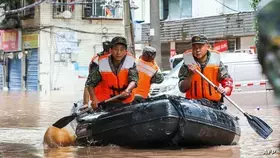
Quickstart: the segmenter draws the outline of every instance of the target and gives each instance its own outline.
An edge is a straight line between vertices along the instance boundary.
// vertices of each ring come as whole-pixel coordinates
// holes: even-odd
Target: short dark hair
[[[103,47],[103,51],[108,52],[109,52],[109,50],[111,47],[111,42],[110,41],[106,41],[102,43]]]

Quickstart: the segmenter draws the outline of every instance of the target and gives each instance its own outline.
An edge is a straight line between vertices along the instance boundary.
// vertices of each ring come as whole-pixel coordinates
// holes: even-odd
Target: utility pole
[[[159,6],[159,0],[150,0],[150,32],[151,42],[151,46],[156,48],[157,53],[156,56],[156,60],[157,64],[160,68],[162,67],[161,56],[161,49],[160,32],[160,23]]]
[[[128,51],[135,55],[134,43],[133,24],[131,15],[130,6],[130,0],[123,0],[124,19],[125,36],[125,37],[127,40],[128,47]]]

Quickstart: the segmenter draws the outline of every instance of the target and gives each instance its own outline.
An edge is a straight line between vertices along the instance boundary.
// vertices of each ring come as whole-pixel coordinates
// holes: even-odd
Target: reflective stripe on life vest
[[[94,56],[93,57],[91,61],[91,63],[94,63],[98,65],[99,64],[98,62],[99,60],[104,58],[108,56],[109,55],[111,54],[105,52],[103,55],[98,55],[98,54]],[[99,83],[98,86],[97,84],[95,88],[94,86],[94,90],[96,97],[97,98],[101,98],[100,95],[102,95],[102,91],[103,91],[101,86]],[[93,102],[95,102],[91,96],[90,95],[90,100]]]
[[[151,79],[158,70],[157,64],[156,66],[154,63],[155,62],[145,62],[144,60],[140,59],[139,58],[136,62],[136,65],[138,72],[139,77],[138,84],[137,88],[134,89],[135,93],[135,95],[138,95],[144,98],[147,98],[150,90],[151,83]]]
[[[189,89],[188,89],[186,93],[186,97],[190,99],[197,99],[206,98],[212,101],[219,101],[221,98],[221,94],[214,89],[214,87],[213,87],[198,74],[194,72],[192,79],[191,85]],[[220,54],[215,52],[210,52],[211,54],[208,62],[206,66],[202,71],[200,67],[199,66],[198,70],[203,73],[206,77],[216,85],[219,86],[220,84],[218,80],[220,60]],[[184,62],[187,66],[187,64],[196,63],[192,53],[187,53],[185,54],[184,55]]]
[[[129,54],[127,54],[120,70],[117,75],[113,73],[109,63],[109,57],[111,56],[108,56],[99,60],[99,70],[101,74],[102,78],[102,80],[100,84],[102,89],[102,95],[100,95],[98,99],[99,101],[103,101],[122,93],[127,87],[129,83],[128,82],[128,75],[129,69],[133,67],[135,63],[135,58]],[[132,94],[127,98],[121,101],[124,103],[129,103],[133,101],[134,99],[134,94],[132,91]]]

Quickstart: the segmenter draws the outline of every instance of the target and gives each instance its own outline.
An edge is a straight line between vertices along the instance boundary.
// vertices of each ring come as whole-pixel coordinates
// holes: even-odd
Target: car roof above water
[[[256,54],[240,53],[221,53],[221,60],[225,65],[237,63],[255,62],[257,63],[258,61],[257,56]],[[182,65],[183,65],[184,61],[182,60],[177,66],[173,68],[167,76],[168,77],[174,76],[174,77],[178,75],[179,70]],[[181,55],[177,55],[176,58],[183,58],[183,54],[179,54]]]
[[[221,60],[224,64],[227,63],[245,62],[256,62],[258,61],[257,56],[257,54],[241,53],[221,53]],[[176,59],[180,59],[180,58],[182,59],[183,58],[183,54],[179,54],[175,56],[170,59],[170,62],[172,62]]]
[[[256,54],[239,53],[221,53],[221,60],[224,64],[228,63],[247,62],[253,62],[258,61],[257,56]]]

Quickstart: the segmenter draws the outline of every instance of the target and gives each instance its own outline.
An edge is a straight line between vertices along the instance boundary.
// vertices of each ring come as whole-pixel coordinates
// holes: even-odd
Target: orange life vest
[[[105,51],[103,55],[96,54],[98,55],[93,56],[92,61],[91,59],[92,64],[93,62],[97,64],[98,66],[98,60],[105,57],[109,55],[110,54],[106,52]],[[99,94],[100,95],[102,95],[102,91],[103,91],[101,86],[100,85],[99,83],[95,88],[94,86],[94,92],[97,98],[100,98]],[[90,99],[93,103],[95,101],[93,99],[90,95]]]
[[[133,67],[135,63],[135,59],[129,52],[125,57],[124,61],[117,75],[114,72],[113,73],[109,63],[109,59],[110,55],[99,58],[99,70],[102,77],[102,81],[99,83],[102,90],[102,91],[101,95],[96,95],[98,100],[100,102],[122,93],[127,87],[129,83],[128,82],[128,75],[129,69]],[[131,103],[134,99],[134,92],[132,91],[131,95],[127,98],[123,100],[122,99],[122,103]]]
[[[94,63],[98,64],[99,57],[106,56],[110,54],[109,52],[104,52],[102,55],[98,54],[96,54],[96,55],[92,57],[91,62],[95,62]]]
[[[206,98],[212,101],[220,101],[222,95],[218,92],[206,81],[198,74],[194,72],[192,79],[190,88],[187,90],[186,94],[186,98],[191,99],[197,99]],[[197,69],[201,72],[211,81],[217,86],[221,85],[220,84],[218,80],[219,67],[220,63],[220,54],[215,52],[210,52],[211,54],[208,62],[206,66],[202,71],[200,67]],[[184,56],[184,64],[187,65],[192,63],[196,63],[196,62],[192,54],[193,53],[185,53]]]
[[[136,61],[136,65],[138,72],[139,77],[138,84],[137,88],[134,89],[135,93],[135,95],[138,95],[144,98],[147,98],[150,90],[151,83],[151,79],[158,70],[158,66],[154,63],[156,62],[147,62],[141,59],[137,59]]]

